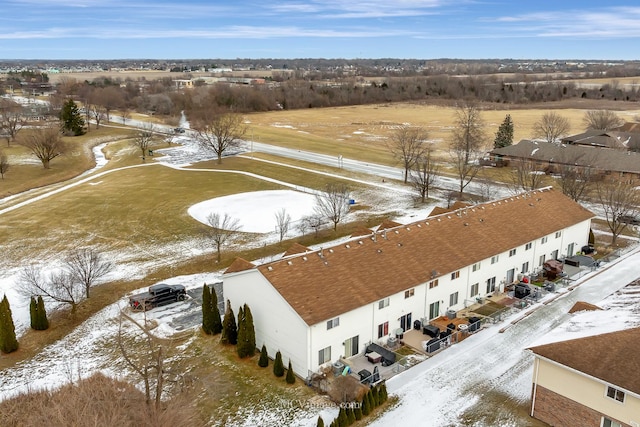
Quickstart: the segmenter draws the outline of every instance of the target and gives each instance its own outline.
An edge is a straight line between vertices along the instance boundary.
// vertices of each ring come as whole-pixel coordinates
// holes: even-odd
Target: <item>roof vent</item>
[[[381,249],[377,249],[377,253],[382,253],[382,250]]]
[[[351,245],[347,244],[344,246],[348,249],[351,247],[349,246]]]
[[[485,219],[481,218],[480,217],[479,222],[483,222],[484,220]]]
[[[404,245],[402,243],[398,243],[397,245],[398,247],[402,247]]]
[[[362,242],[364,241],[360,240],[359,239],[358,244],[362,245],[364,243]]]
[[[410,227],[406,227],[406,230],[409,231],[410,231]]]
[[[307,261],[308,258],[305,256],[302,257],[303,261]]]
[[[399,234],[399,231],[397,230],[393,231],[397,234]]]
[[[293,264],[292,261],[289,260],[287,263],[288,265],[292,265]]]
[[[269,266],[267,267],[268,271],[272,271],[273,269],[273,267],[271,266]]]
[[[329,252],[332,253],[335,251],[333,249],[329,249]]]
[[[419,228],[421,228],[421,224],[417,224],[415,225]]]
[[[465,221],[464,226],[468,226],[470,224],[466,222]]]

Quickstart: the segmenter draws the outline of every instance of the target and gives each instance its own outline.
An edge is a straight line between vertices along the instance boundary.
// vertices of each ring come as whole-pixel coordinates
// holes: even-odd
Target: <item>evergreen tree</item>
[[[387,401],[388,400],[388,396],[385,382],[382,382],[380,385],[381,402],[383,403]]]
[[[38,296],[37,303],[38,323],[39,328],[41,328],[37,330],[45,330],[49,328],[49,323],[46,312],[44,302],[42,296]]]
[[[374,399],[373,396],[372,390],[371,389],[367,392],[366,397],[371,413],[376,408],[376,404]]]
[[[239,357],[241,358],[245,357],[245,345],[244,347],[246,332],[246,325],[243,307],[241,306],[238,313],[238,321],[237,323],[238,327],[237,340],[237,344],[236,349]]]
[[[32,295],[30,302],[30,324],[32,329],[37,330],[38,330],[38,325],[39,319],[37,309],[37,303],[36,299]]]
[[[349,426],[355,423],[356,420],[354,410],[355,409],[350,406],[349,405],[346,409],[347,421],[347,425],[349,425]]]
[[[379,389],[377,385],[373,387],[372,387],[371,391],[373,399],[374,404],[376,407],[380,405],[379,393]]]
[[[316,427],[324,427],[324,423],[323,419],[319,414]]]
[[[269,362],[267,350],[265,345],[263,344],[261,351],[260,357],[258,363],[259,367],[267,367]]]
[[[0,303],[0,351],[4,353],[10,353],[17,350],[19,346],[15,333],[15,328],[9,303],[5,294],[3,299]]]
[[[358,421],[362,419],[363,418],[362,405],[360,404],[355,407],[354,412],[355,420]]]
[[[71,133],[76,136],[84,134],[84,120],[81,115],[77,106],[72,99],[68,99],[64,104],[60,113],[61,125],[63,133]]]
[[[367,395],[364,395],[361,404],[362,411],[361,409],[363,416],[367,416],[370,414],[371,410],[369,403],[369,400],[367,399]]]
[[[287,372],[286,377],[286,382],[289,384],[294,384],[295,382],[295,375],[292,368],[291,361],[289,360]]]
[[[207,334],[213,334],[213,321],[211,309],[211,295],[209,286],[205,285],[203,286],[202,299],[202,327],[203,331]]]
[[[245,332],[245,352],[247,356],[252,357],[255,353],[256,349],[256,345],[255,332],[252,314],[250,309],[248,305],[244,303]]]
[[[215,289],[211,289],[210,296],[210,311],[212,320],[211,321],[212,329],[212,334],[216,335],[222,332],[222,325],[220,313],[218,307],[218,302],[217,295]]]
[[[511,118],[509,114],[507,114],[504,120],[499,127],[495,137],[494,144],[494,148],[499,148],[509,146],[513,144],[514,126]]]
[[[234,313],[231,307],[230,301],[227,299],[227,305],[223,322],[223,329],[221,339],[222,344],[227,344],[236,345],[237,343],[237,327]]]
[[[284,368],[282,358],[280,351],[278,351],[275,358],[273,368],[274,375],[278,377],[282,377],[284,374]]]
[[[341,406],[339,412],[337,419],[339,427],[347,427],[348,423],[347,414],[346,416],[345,408]]]

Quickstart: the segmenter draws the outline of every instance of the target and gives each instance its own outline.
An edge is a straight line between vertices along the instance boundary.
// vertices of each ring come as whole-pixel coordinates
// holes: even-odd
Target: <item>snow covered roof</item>
[[[530,348],[533,353],[606,382],[620,387],[640,395],[640,360],[637,356],[640,352],[640,328],[625,330],[553,343]]]
[[[374,233],[369,236],[357,238],[336,246],[269,263],[256,267],[308,325],[313,325],[434,279],[431,272],[436,271],[442,276],[482,260],[589,219],[595,215],[556,190],[547,188],[492,202],[461,209],[424,220]]]

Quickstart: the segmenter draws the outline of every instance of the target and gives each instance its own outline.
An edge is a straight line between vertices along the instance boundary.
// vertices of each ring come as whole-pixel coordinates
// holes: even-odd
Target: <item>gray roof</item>
[[[521,140],[518,144],[492,150],[490,154],[500,157],[504,157],[516,159],[531,159],[552,164],[558,164],[584,166],[592,167],[599,170],[640,174],[640,153],[624,150],[605,149],[581,145],[548,143],[544,141]]]

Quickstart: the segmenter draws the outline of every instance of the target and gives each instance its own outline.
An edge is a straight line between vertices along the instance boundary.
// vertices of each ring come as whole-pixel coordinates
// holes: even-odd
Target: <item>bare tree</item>
[[[422,156],[425,150],[427,135],[426,131],[420,127],[412,127],[404,124],[393,132],[389,145],[390,149],[394,157],[402,163],[404,170],[404,183],[407,183],[410,171],[415,164],[418,158]]]
[[[280,241],[282,241],[288,232],[290,227],[291,220],[291,216],[286,212],[286,209],[282,208],[275,213],[276,225],[276,231],[278,232]]]
[[[154,133],[154,125],[149,123],[145,123],[137,132],[133,139],[133,143],[141,150],[142,160],[145,161],[148,150],[155,138]]]
[[[50,161],[66,152],[66,145],[62,139],[59,130],[53,127],[37,128],[22,144],[27,148],[41,161],[44,168],[49,169]]]
[[[221,262],[221,250],[232,238],[238,234],[241,227],[239,220],[231,217],[227,212],[223,216],[219,213],[210,213],[206,218],[206,222],[211,228],[208,232],[216,247],[217,258],[217,262]]]
[[[550,143],[554,143],[562,136],[567,134],[570,129],[569,121],[555,112],[547,112],[533,125],[533,132],[536,137],[543,139]]]
[[[511,162],[511,184],[510,186],[515,194],[521,193],[523,191],[529,191],[544,187],[547,177],[545,173],[539,169],[537,161],[533,158],[529,158],[527,159],[516,160]]]
[[[314,234],[317,239],[320,228],[325,224],[324,217],[319,214],[314,214],[301,218],[298,228],[304,236],[307,229],[314,229]]]
[[[623,219],[626,217],[635,217],[638,213],[638,206],[640,203],[640,194],[636,188],[635,184],[619,181],[600,181],[597,186],[597,194],[598,200],[604,211],[607,224],[612,234],[612,239],[611,244],[615,246],[618,236],[627,228],[627,222]]]
[[[130,110],[126,107],[123,107],[121,110],[121,114],[122,124],[125,125],[127,120],[131,118],[131,114]]]
[[[165,357],[165,351],[159,339],[152,334],[146,325],[142,325],[121,310],[119,320],[119,326],[117,340],[119,350],[127,365],[137,373],[143,381],[146,400],[148,405],[153,401],[157,410],[160,404],[164,387],[165,373],[166,371],[164,367]],[[138,333],[129,335],[130,342],[125,343],[126,338],[123,329],[123,319],[129,322],[135,326]],[[154,390],[153,397],[151,391],[153,386]]]
[[[102,106],[95,104],[91,104],[93,105],[87,105],[86,108],[88,108],[89,114],[91,118],[95,121],[96,125],[96,129],[99,129],[100,123],[102,120],[106,118],[106,112]],[[86,122],[89,123],[89,121]]]
[[[432,189],[437,179],[440,167],[438,163],[432,158],[432,148],[429,146],[422,155],[417,158],[411,173],[411,180],[416,191],[420,197],[422,204],[428,199],[430,189]]]
[[[66,259],[64,267],[71,276],[73,280],[80,283],[84,286],[86,299],[90,297],[90,290],[97,280],[109,273],[113,268],[113,264],[103,259],[102,255],[96,251],[90,248],[74,249]]]
[[[473,104],[466,104],[457,108],[455,125],[452,134],[452,138],[449,145],[449,151],[453,164],[454,168],[459,180],[459,198],[462,199],[463,193],[466,187],[476,176],[481,169],[480,162],[486,151],[486,145],[485,136],[483,128],[484,124],[480,114],[479,108]]]
[[[568,151],[563,152],[556,160],[557,164],[555,169],[557,180],[564,194],[577,202],[584,201],[591,194],[594,185],[597,178],[595,169],[591,166],[599,153],[599,150],[592,150],[588,156],[586,153],[573,154],[574,157],[569,157]]]
[[[0,130],[3,130],[7,136],[7,145],[10,145],[10,142],[15,140],[18,133],[26,123],[26,121],[23,115],[23,108],[17,103],[7,99],[0,98]]]
[[[318,216],[325,218],[332,222],[334,231],[337,230],[337,226],[349,211],[349,188],[344,184],[328,184],[325,188],[324,192],[316,195],[316,204],[314,209]]]
[[[211,151],[217,155],[217,160],[218,164],[222,164],[222,156],[231,148],[239,146],[240,142],[246,131],[246,127],[240,114],[229,112],[207,114],[204,118],[199,120],[195,130],[197,134],[197,140],[200,146],[205,149]]]
[[[587,129],[602,130],[606,131],[620,127],[624,124],[624,120],[622,119],[613,112],[609,110],[590,110],[585,113],[583,119],[584,124]]]
[[[19,281],[18,292],[28,297],[39,295],[48,300],[70,305],[73,314],[84,295],[84,288],[82,284],[74,280],[68,272],[64,271],[51,272],[47,277],[41,271],[38,267],[32,265],[23,268],[19,275]]]
[[[0,175],[4,180],[4,176],[10,168],[10,164],[8,160],[8,156],[1,150],[0,151]]]

